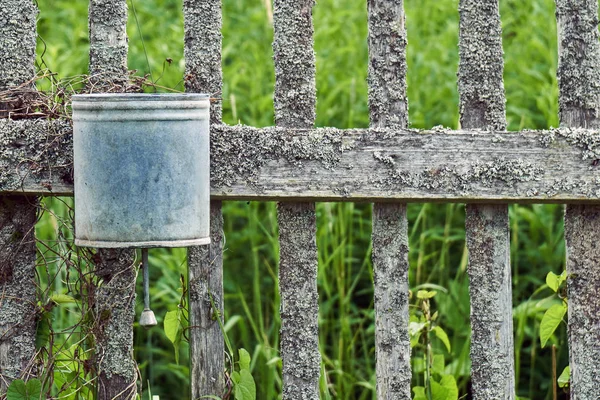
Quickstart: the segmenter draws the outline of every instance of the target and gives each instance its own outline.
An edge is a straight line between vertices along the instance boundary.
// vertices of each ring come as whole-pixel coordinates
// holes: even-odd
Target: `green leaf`
[[[164,321],[164,330],[167,337],[172,343],[174,347],[176,363],[179,364],[179,346],[181,342],[183,327],[181,323],[179,310],[168,311],[165,316]]]
[[[76,303],[76,299],[71,296],[64,294],[55,294],[50,297],[52,301],[59,305],[66,304],[71,304]]]
[[[559,388],[563,388],[568,387],[570,382],[570,366],[566,366],[557,380]]]
[[[444,374],[445,367],[445,363],[444,356],[441,354],[435,354],[433,357],[432,368],[433,372],[440,374]]]
[[[552,336],[562,321],[563,318],[567,311],[567,307],[565,303],[556,304],[549,308],[545,313],[540,324],[540,334],[541,348],[545,347],[546,343]]]
[[[565,269],[560,275],[557,275],[553,272],[549,272],[546,277],[546,283],[554,292],[558,292],[559,289],[561,285],[565,282],[567,278],[567,274]]]
[[[30,379],[26,384],[22,379],[17,379],[12,382],[8,388],[7,393],[7,400],[39,400],[41,395],[42,387],[41,383],[39,379]]]
[[[432,330],[433,332],[436,336],[445,346],[448,352],[451,352],[451,345],[448,336],[444,330],[439,326],[435,326]]]
[[[425,392],[425,388],[421,386],[416,386],[418,387],[413,387],[414,397],[413,395],[413,400],[427,400],[427,398]]]
[[[458,400],[459,392],[456,381],[453,375],[443,375],[440,381],[440,385],[447,390],[446,399],[449,400]]]
[[[240,370],[250,370],[250,363],[251,359],[250,355],[246,350],[242,348],[243,349],[239,349],[239,356]]]
[[[417,298],[420,299],[430,299],[434,297],[437,293],[436,291],[432,291],[420,290],[417,293]]]
[[[435,381],[434,380],[430,380],[430,381],[432,400],[455,400],[449,397],[448,396],[448,389],[443,386]]]
[[[256,387],[254,379],[251,374],[249,370],[243,369],[239,372],[238,381],[235,385],[234,390],[236,400],[256,400]]]

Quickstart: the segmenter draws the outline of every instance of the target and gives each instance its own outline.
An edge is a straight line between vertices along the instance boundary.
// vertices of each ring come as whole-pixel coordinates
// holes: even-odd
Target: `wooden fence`
[[[313,0],[274,0],[275,125],[272,129],[222,125],[220,103],[212,103],[211,153],[212,245],[189,249],[189,304],[192,398],[224,392],[223,336],[213,317],[209,292],[220,310],[223,306],[221,201],[230,199],[277,200],[280,231],[281,351],[284,399],[318,399],[320,366],[317,317],[318,311],[315,201],[374,201],[372,241],[375,288],[377,397],[381,399],[411,399],[410,347],[408,329],[408,251],[406,202],[468,202],[466,226],[470,279],[472,338],[471,350],[473,399],[515,399],[508,211],[506,203],[568,203],[565,218],[569,309],[568,322],[572,399],[587,400],[600,397],[600,248],[597,244],[600,228],[600,135],[593,129],[600,129],[600,50],[597,0],[556,0],[559,46],[560,130],[506,132],[501,27],[497,0],[460,0],[459,79],[461,130],[408,130],[406,35],[403,0],[368,0],[370,128],[358,130],[314,129],[316,95],[312,16]],[[33,237],[38,195],[72,195],[72,130],[68,120],[12,119],[4,113],[0,128],[0,281],[3,290],[0,305],[0,393],[29,366],[34,356],[35,248]],[[97,291],[96,309],[112,309],[97,343],[99,399],[130,398],[136,393],[136,367],[131,355],[135,273],[130,251],[99,251],[97,272],[104,283]],[[221,59],[221,0],[184,0],[186,91],[219,94],[222,84]],[[90,72],[100,89],[106,84],[123,84],[127,79],[126,0],[90,0]],[[0,0],[0,90],[25,83],[34,76],[37,9],[34,0]]]

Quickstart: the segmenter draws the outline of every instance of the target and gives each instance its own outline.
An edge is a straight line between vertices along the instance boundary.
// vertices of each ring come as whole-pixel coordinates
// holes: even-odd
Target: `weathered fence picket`
[[[130,249],[98,249],[94,258],[96,275],[101,280],[96,290],[94,309],[96,321],[94,332],[95,337],[98,381],[98,400],[118,399],[128,400],[133,398],[138,390],[137,383],[138,377],[137,366],[133,357],[133,332],[132,328],[135,318],[136,290],[136,270],[134,264],[134,251]],[[126,0],[90,0],[89,8],[90,62],[89,66],[90,80],[87,88],[92,92],[114,91],[123,92],[127,90],[128,74],[127,62],[128,42],[126,29],[128,9]]]
[[[38,198],[19,195],[9,195],[0,193],[0,396],[4,394],[11,381],[17,378],[28,378],[36,375],[35,362],[35,341],[36,319],[35,315],[36,293],[35,273],[36,259],[36,247],[34,237]],[[36,35],[37,6],[31,0],[2,0],[0,4],[0,35],[2,39],[0,47],[0,90],[30,81],[34,75]],[[20,108],[23,104],[0,104],[0,108],[9,112],[0,112],[0,118],[8,117],[11,109]]]
[[[211,201],[211,245],[188,248],[189,331],[191,370],[191,391],[192,399],[196,399],[209,395],[224,395],[225,389],[224,339],[217,318],[223,319],[223,220],[220,201]],[[185,91],[195,93],[208,93],[215,97],[220,97],[222,85],[221,56],[221,29],[222,19],[221,0],[185,0],[183,4],[185,37],[184,42],[184,54],[186,66]],[[212,101],[210,110],[211,124],[220,124],[222,114],[220,101]]]
[[[314,203],[278,203],[278,216],[280,249],[279,276],[281,329],[280,334],[280,350],[282,365],[284,399],[319,400],[319,384],[321,355],[319,350],[317,272],[316,219]],[[273,0],[275,86],[274,100],[276,125],[282,127],[308,129],[314,126],[316,112],[315,59],[313,47],[312,9],[315,4],[314,0]]]
[[[381,399],[411,399],[411,365],[410,360],[411,350],[408,329],[409,318],[408,245],[408,225],[406,213],[406,204],[395,204],[375,203],[373,207],[372,248],[372,257],[374,277],[374,289],[377,395]],[[371,128],[406,128],[408,124],[408,109],[406,87],[406,33],[403,1],[385,0],[368,0],[369,41],[369,67],[368,71],[370,122]]]
[[[471,362],[472,399],[515,399],[515,394],[511,272],[508,205],[466,204],[466,239],[469,257],[468,272],[470,282]],[[498,0],[481,2],[477,0],[461,0],[459,6],[460,19],[459,30],[459,49],[460,59],[458,77],[458,84],[460,99],[460,120],[462,128],[473,129],[506,129],[503,67],[502,34]]]
[[[211,102],[211,246],[189,248],[189,305],[192,399],[223,394],[227,391],[223,335],[215,318],[223,318],[223,220],[220,200],[279,200],[281,355],[283,366],[283,398],[293,400],[318,399],[321,362],[318,338],[318,309],[315,201],[373,201],[373,252],[375,307],[377,398],[384,399],[411,399],[410,342],[408,332],[408,231],[406,201],[466,202],[467,206],[466,232],[469,255],[472,337],[472,383],[474,399],[513,399],[515,395],[512,325],[510,251],[507,203],[525,202],[567,203],[564,228],[567,247],[571,397],[576,400],[596,399],[600,390],[600,302],[598,298],[600,253],[596,238],[600,232],[600,168],[591,168],[600,157],[600,55],[597,0],[556,0],[559,46],[560,130],[506,132],[501,29],[498,1],[460,0],[459,79],[461,130],[408,130],[406,34],[403,0],[368,0],[370,129],[314,128],[316,99],[312,15],[314,0],[274,0],[275,127],[224,126],[220,101]],[[35,226],[38,195],[72,195],[72,128],[67,121],[10,118],[10,111],[26,105],[26,98],[12,104],[0,103],[0,229],[0,396],[14,378],[35,376]],[[94,257],[100,284],[95,293],[96,367],[99,399],[132,399],[138,391],[136,363],[132,357],[136,275],[132,250],[99,250]],[[185,91],[221,97],[221,0],[184,0]],[[126,21],[127,0],[90,0],[89,16],[90,40],[90,92],[128,90]],[[37,8],[33,0],[0,0],[0,90],[26,83],[34,77]]]
[[[565,235],[567,258],[568,329],[571,377],[570,393],[573,400],[597,399],[600,392],[600,300],[598,293],[600,282],[600,249],[596,239],[600,233],[600,205],[567,205],[565,215]],[[600,128],[600,46],[598,30],[598,0],[580,0],[574,1],[556,0],[558,32],[559,56],[558,78],[559,82],[559,110],[561,126],[570,127]]]

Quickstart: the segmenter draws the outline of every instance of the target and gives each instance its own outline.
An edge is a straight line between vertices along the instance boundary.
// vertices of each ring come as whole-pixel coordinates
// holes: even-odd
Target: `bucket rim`
[[[211,95],[203,93],[93,93],[91,94],[75,94],[71,97],[73,101],[95,101],[108,102],[113,101],[117,102],[122,101],[179,101],[202,100],[208,100]]]

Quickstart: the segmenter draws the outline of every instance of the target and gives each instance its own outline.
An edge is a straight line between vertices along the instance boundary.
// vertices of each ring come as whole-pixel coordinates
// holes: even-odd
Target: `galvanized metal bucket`
[[[73,96],[75,228],[75,245],[87,247],[186,247],[210,243],[209,226],[210,178],[209,163],[209,96],[200,94],[92,94]]]

